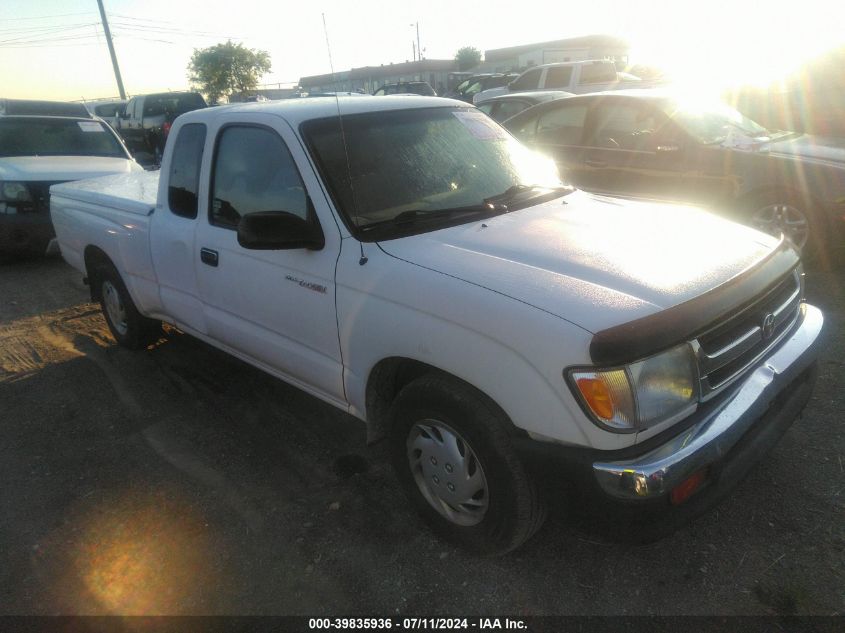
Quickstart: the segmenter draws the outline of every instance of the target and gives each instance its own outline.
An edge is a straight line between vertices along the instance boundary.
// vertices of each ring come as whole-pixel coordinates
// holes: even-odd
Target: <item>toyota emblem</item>
[[[763,319],[762,324],[762,334],[763,340],[768,340],[772,335],[774,330],[775,322],[775,316],[771,313],[767,313]]]

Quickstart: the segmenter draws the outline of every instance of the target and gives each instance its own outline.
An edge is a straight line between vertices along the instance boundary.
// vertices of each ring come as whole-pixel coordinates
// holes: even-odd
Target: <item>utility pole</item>
[[[103,0],[97,0],[104,30],[117,83],[121,99],[125,100],[126,96],[116,56],[110,31],[106,15],[103,4]]]
[[[413,56],[413,60],[416,61],[416,50],[415,45],[413,39],[412,41],[412,46]]]
[[[410,26],[416,26],[416,56],[418,60],[422,60],[422,50],[420,46],[419,25],[418,21]]]

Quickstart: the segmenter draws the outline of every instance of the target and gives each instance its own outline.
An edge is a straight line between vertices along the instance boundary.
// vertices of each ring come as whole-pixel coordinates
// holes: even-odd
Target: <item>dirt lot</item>
[[[842,410],[845,402],[845,272],[810,275],[808,297],[826,312],[827,343],[815,395],[804,416],[724,504],[670,538],[645,547],[609,543],[555,515],[528,545],[510,556],[495,559],[473,558],[436,540],[410,511],[390,471],[366,445],[363,426],[350,417],[187,336],[174,333],[152,350],[135,354],[116,347],[97,308],[89,303],[80,275],[56,259],[0,266],[0,560],[0,614],[395,614],[844,614],[845,608],[845,439]]]

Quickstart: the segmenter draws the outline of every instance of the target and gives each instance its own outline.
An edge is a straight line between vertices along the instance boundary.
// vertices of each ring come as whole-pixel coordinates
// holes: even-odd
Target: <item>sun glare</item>
[[[719,91],[741,85],[761,87],[788,76],[808,60],[845,43],[840,27],[845,11],[838,3],[810,0],[800,3],[776,0],[763,4],[748,2],[709,2],[678,0],[671,2],[658,0],[646,5],[650,13],[649,19],[633,19],[625,32],[618,33],[631,42],[630,59],[636,63],[650,64],[665,70],[679,90],[692,94]]]

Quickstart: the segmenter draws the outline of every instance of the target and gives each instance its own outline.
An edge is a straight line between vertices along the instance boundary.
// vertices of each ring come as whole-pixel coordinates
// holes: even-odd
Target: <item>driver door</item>
[[[340,232],[305,154],[293,133],[282,119],[269,114],[242,114],[221,116],[209,131],[216,138],[211,162],[208,206],[198,228],[195,247],[198,271],[198,283],[208,335],[228,348],[283,376],[287,380],[333,403],[344,404],[342,368],[335,303],[335,267],[340,247]],[[251,250],[239,245],[236,229],[241,216],[258,211],[288,211],[320,226],[326,241],[323,249]]]

